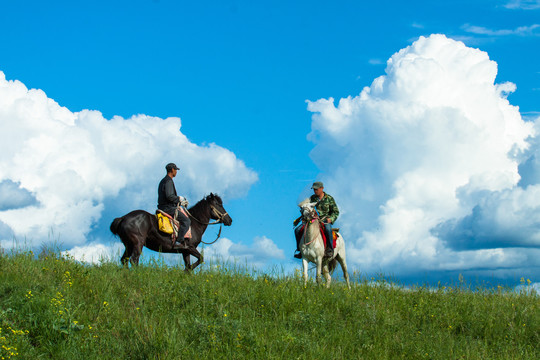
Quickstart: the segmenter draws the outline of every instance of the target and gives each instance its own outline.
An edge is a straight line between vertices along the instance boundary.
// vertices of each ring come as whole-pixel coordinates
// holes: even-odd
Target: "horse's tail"
[[[124,218],[122,217],[118,218],[115,218],[111,224],[110,227],[110,231],[115,235],[119,235],[118,230],[120,225]]]

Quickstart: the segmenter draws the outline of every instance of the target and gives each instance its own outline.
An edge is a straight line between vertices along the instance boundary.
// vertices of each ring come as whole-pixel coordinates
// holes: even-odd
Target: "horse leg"
[[[302,260],[303,270],[304,286],[306,287],[307,286],[308,278],[308,263],[307,259],[303,258]]]
[[[316,283],[320,285],[322,281],[321,270],[322,272],[322,257],[318,257],[320,258],[317,258],[316,267],[317,267],[316,274]]]
[[[121,262],[123,266],[127,266],[128,265],[129,257],[128,248],[129,247],[125,246],[125,250],[121,258]]]
[[[328,288],[330,287],[331,279],[330,273],[328,267],[328,265],[324,265],[322,269],[323,274],[326,280],[326,287]]]
[[[339,252],[336,257],[337,260],[340,264],[343,271],[344,277],[346,281],[349,290],[350,289],[351,289],[348,271],[347,268],[346,259],[345,261],[345,256],[342,256]]]
[[[191,270],[194,270],[197,266],[203,262],[203,257],[201,253],[195,248],[190,248],[190,253],[198,260],[191,266]]]
[[[142,252],[143,245],[143,241],[142,240],[140,241],[136,241],[134,242],[133,249],[131,255],[131,264],[133,265],[137,265],[138,267],[139,262],[139,258]]]
[[[131,239],[127,239],[126,241],[122,240],[123,243],[125,247],[125,250],[121,258],[121,262],[123,266],[128,266],[129,264],[129,260],[133,252],[133,244],[131,241]]]
[[[185,267],[185,272],[189,272],[191,270],[190,259],[190,253],[182,253],[183,258]]]

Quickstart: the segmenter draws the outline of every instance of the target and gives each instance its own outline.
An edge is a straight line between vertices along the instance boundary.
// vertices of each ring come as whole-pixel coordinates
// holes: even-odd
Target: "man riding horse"
[[[314,193],[310,198],[310,202],[317,202],[316,208],[319,214],[320,219],[324,224],[324,231],[327,241],[326,240],[325,257],[332,257],[334,251],[333,244],[332,224],[335,222],[339,215],[339,210],[333,197],[330,195],[324,192],[324,186],[322,182],[318,181],[313,183],[312,188]],[[299,244],[303,235],[303,226],[299,226],[295,228],[295,234],[297,246],[294,256],[296,258],[302,258],[299,248]],[[296,226],[301,218],[297,218],[293,224]]]
[[[182,196],[178,196],[174,185],[173,178],[176,176],[179,169],[174,163],[169,163],[166,166],[167,175],[160,181],[158,188],[158,209],[172,216],[172,218],[178,220],[179,224],[178,236],[177,239],[183,243],[184,237],[190,228],[191,222],[189,218],[183,213],[177,210],[179,204],[184,207],[188,207],[188,201]]]

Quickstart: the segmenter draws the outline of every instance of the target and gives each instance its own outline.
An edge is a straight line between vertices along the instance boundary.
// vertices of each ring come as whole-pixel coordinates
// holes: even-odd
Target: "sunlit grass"
[[[299,271],[289,275],[275,271],[269,275],[237,264],[206,263],[193,274],[186,274],[181,266],[167,266],[159,259],[130,270],[110,261],[97,265],[85,265],[44,250],[38,258],[29,252],[0,254],[0,354],[3,359],[94,359],[262,358],[282,358],[318,359],[322,358],[417,359],[540,359],[540,325],[539,297],[528,292],[517,293],[505,288],[469,290],[465,283],[451,287],[419,287],[405,289],[382,279],[365,279],[355,274],[351,291],[338,280],[329,290],[311,283],[305,288]]]

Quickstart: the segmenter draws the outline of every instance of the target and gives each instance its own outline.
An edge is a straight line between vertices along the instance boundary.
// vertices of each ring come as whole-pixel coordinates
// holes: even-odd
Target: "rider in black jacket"
[[[176,220],[178,220],[180,224],[178,234],[178,240],[183,241],[185,235],[189,229],[191,222],[189,218],[182,213],[176,210],[179,203],[184,206],[187,206],[187,200],[183,197],[177,195],[173,179],[176,175],[179,169],[173,162],[166,165],[167,174],[160,182],[158,188],[158,209],[162,210],[170,215],[174,218],[176,212]]]

